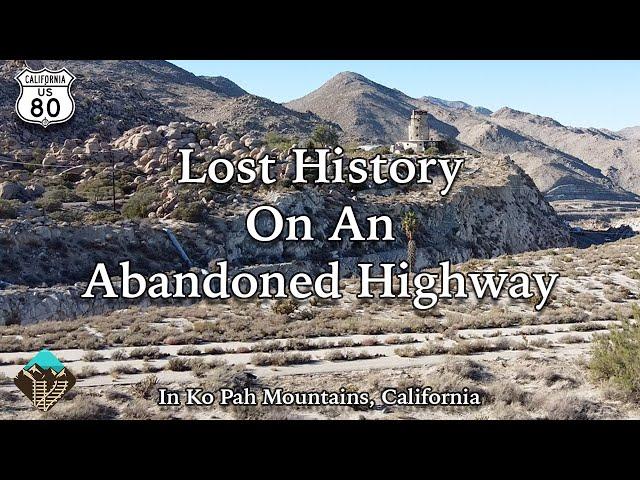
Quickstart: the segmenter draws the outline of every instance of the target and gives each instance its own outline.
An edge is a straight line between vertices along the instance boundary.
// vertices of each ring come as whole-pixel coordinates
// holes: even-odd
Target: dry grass
[[[120,375],[128,375],[140,373],[139,369],[131,365],[127,364],[120,364],[122,365],[117,365],[113,367],[110,371],[111,375],[116,377]]]
[[[82,357],[82,360],[86,362],[96,362],[101,361],[105,359],[105,357],[97,351],[89,350],[84,353]]]
[[[394,353],[399,356],[412,358],[416,357],[434,355],[439,355],[447,353],[448,349],[444,345],[433,342],[427,342],[427,343],[417,346],[410,345],[394,349]]]
[[[254,354],[251,358],[251,364],[258,366],[281,366],[301,364],[310,363],[312,360],[310,355],[298,352],[286,353],[279,352],[274,354],[258,353]]]
[[[49,411],[44,414],[44,418],[55,420],[107,420],[117,418],[119,414],[117,409],[107,404],[101,400],[93,396],[81,394],[77,394],[73,399],[61,402]]]
[[[147,346],[145,347],[140,347],[130,350],[128,357],[130,359],[140,359],[145,360],[158,359],[165,358],[169,354],[161,352],[159,348],[151,346]]]
[[[147,399],[151,398],[152,396],[157,390],[158,378],[154,375],[147,375],[140,381],[131,386],[130,390],[133,395],[138,398]]]
[[[363,350],[357,351],[344,349],[346,350],[335,350],[325,353],[324,359],[328,361],[351,361],[368,359],[375,358],[382,356],[381,354],[375,355]]]

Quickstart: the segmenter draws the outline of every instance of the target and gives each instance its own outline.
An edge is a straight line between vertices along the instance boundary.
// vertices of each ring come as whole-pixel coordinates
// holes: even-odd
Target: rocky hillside
[[[95,133],[105,138],[114,138],[134,126],[150,123],[161,124],[176,120],[185,120],[186,117],[158,100],[148,96],[144,89],[132,82],[123,82],[121,78],[115,78],[107,75],[97,76],[83,76],[80,71],[72,69],[74,74],[81,80],[74,82],[72,89],[77,109],[72,119],[64,124],[51,126],[45,129],[38,125],[26,124],[18,119],[13,107],[19,94],[19,86],[13,77],[26,65],[21,61],[0,61],[0,155],[13,154],[20,156],[20,160],[29,161],[31,157],[18,154],[16,150],[23,148],[28,149],[48,147],[51,142],[64,143],[66,139],[85,138],[90,134]],[[30,62],[35,69],[41,67],[40,62]]]
[[[482,115],[488,116],[492,114],[492,111],[484,107],[478,106],[474,106],[462,101],[451,101],[429,96],[421,97],[422,100],[427,101],[431,103],[440,105],[448,108],[455,109],[470,111],[478,113]]]
[[[625,138],[629,139],[633,139],[640,140],[640,126],[635,126],[633,127],[628,127],[618,131],[617,134]]]
[[[446,259],[456,262],[546,248],[570,246],[572,241],[568,230],[526,174],[512,160],[467,156],[464,170],[445,199],[437,193],[443,179],[437,176],[433,188],[415,185],[401,188],[370,186],[355,193],[343,185],[295,188],[284,181],[293,173],[292,156],[274,151],[279,159],[272,173],[281,180],[276,187],[254,185],[249,189],[232,183],[221,189],[209,187],[181,188],[174,181],[177,166],[168,172],[152,155],[165,149],[148,145],[191,141],[194,129],[210,128],[210,138],[202,139],[197,159],[203,159],[217,151],[229,156],[251,154],[257,156],[266,150],[249,137],[234,138],[219,127],[185,123],[159,127],[155,131],[146,126],[133,129],[111,144],[111,152],[122,152],[125,173],[139,171],[139,176],[118,173],[117,181],[133,192],[120,215],[94,203],[64,203],[53,207],[44,201],[52,190],[42,188],[42,179],[15,171],[0,172],[13,180],[0,182],[0,193],[9,191],[18,218],[0,221],[0,325],[19,313],[28,322],[52,319],[62,311],[71,316],[102,312],[108,305],[81,301],[77,282],[88,282],[97,262],[104,262],[110,271],[117,272],[119,261],[131,260],[134,269],[147,274],[187,269],[162,228],[171,227],[196,267],[209,268],[214,260],[228,260],[231,271],[279,270],[289,276],[298,271],[320,272],[328,262],[340,258],[343,277],[357,275],[358,262],[400,262],[406,258],[407,245],[400,220],[409,208],[416,213],[420,225],[414,237],[417,245],[416,268],[431,267]],[[254,207],[270,203],[285,215],[312,215],[314,242],[285,242],[281,237],[267,244],[255,242],[246,232],[246,215]],[[369,216],[385,214],[394,219],[394,242],[328,242],[344,205],[351,205],[359,221]],[[91,185],[99,185],[100,173],[86,169],[55,187],[57,192],[65,190],[67,196],[85,194]],[[263,218],[258,221],[259,231],[270,220]],[[219,138],[218,145],[211,147],[213,137]],[[73,192],[62,185],[74,185]],[[121,309],[121,302],[110,306]],[[256,145],[251,152],[246,145]]]
[[[294,111],[265,98],[249,94],[231,81],[223,77],[199,77],[168,62],[156,60],[114,61],[92,61],[43,62],[53,66],[65,65],[75,74],[80,74],[90,78],[108,78],[126,85],[134,85],[150,97],[192,119],[202,122],[211,122],[218,121],[227,122],[231,128],[243,133],[261,133],[272,131],[290,135],[306,135],[318,124],[323,122],[315,115]]]
[[[412,99],[401,92],[378,84],[357,73],[343,72],[333,77],[318,89],[299,99],[286,103],[287,107],[303,112],[312,112],[323,118],[336,123],[352,138],[366,142],[386,142],[406,137],[407,120],[413,108]]]
[[[640,142],[637,138],[633,138],[633,130],[629,130],[627,134],[630,138],[617,134],[594,128],[578,128],[565,126],[550,118],[536,115],[507,108],[502,108],[494,113],[491,117],[494,122],[504,127],[536,139],[557,150],[580,159],[591,166],[599,169],[618,186],[635,193],[640,193]]]
[[[204,79],[210,83],[215,87],[217,91],[221,91],[225,92],[228,96],[233,97],[237,97],[249,94],[236,84],[230,80],[222,76],[200,76]]]
[[[508,155],[524,168],[550,200],[582,198],[586,199],[637,200],[635,196],[624,189],[618,184],[630,185],[623,178],[635,178],[633,173],[622,174],[613,170],[601,171],[603,163],[594,161],[592,155],[587,155],[589,163],[577,153],[584,154],[589,148],[563,150],[561,142],[555,143],[532,130],[518,128],[503,120],[501,112],[494,114],[481,107],[476,108],[462,102],[450,102],[430,97],[412,98],[399,91],[376,83],[359,74],[344,72],[335,76],[318,89],[303,97],[285,104],[290,108],[317,113],[321,117],[339,124],[349,138],[359,142],[390,143],[404,138],[411,110],[417,108],[427,109],[430,113],[429,120],[434,138],[441,137],[455,139],[464,147],[491,154]]]

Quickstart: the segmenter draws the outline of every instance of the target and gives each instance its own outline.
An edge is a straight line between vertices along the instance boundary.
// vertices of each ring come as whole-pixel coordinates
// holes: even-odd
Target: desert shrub
[[[132,349],[129,353],[129,359],[141,359],[145,360],[154,359],[160,359],[167,356],[169,354],[161,352],[158,347],[150,346],[144,347],[139,347]]]
[[[99,361],[104,360],[104,359],[103,355],[98,352],[93,350],[88,350],[90,351],[85,352],[82,358],[83,361],[88,362],[95,362]]]
[[[171,217],[180,220],[193,223],[197,223],[201,221],[203,217],[205,209],[203,203],[195,201],[197,202],[179,202],[175,209],[173,211]]]
[[[276,148],[282,151],[288,150],[293,144],[298,142],[298,138],[293,138],[287,137],[276,132],[270,131],[265,134],[264,139],[268,146],[272,149]]]
[[[177,354],[181,356],[197,356],[202,354],[201,350],[194,346],[183,346],[185,347],[181,347],[178,351]]]
[[[147,399],[151,398],[152,394],[156,389],[158,381],[157,377],[154,375],[147,375],[140,381],[132,385],[130,390],[133,395],[139,398]]]
[[[117,390],[109,390],[104,393],[105,398],[108,400],[112,401],[125,402],[130,400],[133,398],[128,393]]]
[[[508,405],[517,404],[526,404],[527,400],[527,393],[519,386],[516,383],[505,381],[494,384],[489,390],[489,399],[494,402],[502,402]]]
[[[152,405],[150,402],[142,400],[135,400],[127,404],[122,413],[124,418],[132,420],[148,420],[153,418],[153,413],[151,409]]]
[[[438,355],[448,353],[448,348],[444,344],[433,342],[427,342],[420,346],[421,351],[423,351],[425,355]]]
[[[291,338],[286,341],[285,346],[285,350],[313,350],[319,348],[316,344],[310,342],[306,339]]]
[[[18,401],[19,397],[13,392],[4,390],[0,390],[0,403],[8,404],[9,403],[14,403]]]
[[[190,365],[192,374],[197,377],[203,377],[207,374],[210,369],[211,365],[201,359],[190,359]]]
[[[424,151],[424,155],[427,156],[435,156],[440,154],[440,149],[439,151],[438,147],[433,146],[428,148]]]
[[[608,380],[625,392],[633,395],[637,398],[640,394],[640,324],[625,320],[621,326],[611,326],[609,333],[595,336],[591,352],[590,368],[597,379]]]
[[[298,352],[289,353],[279,352],[272,354],[260,353],[254,354],[251,358],[251,364],[258,366],[267,366],[265,365],[282,366],[291,365],[309,363],[311,360],[311,355]]]
[[[198,343],[199,339],[198,335],[192,332],[179,333],[181,334],[171,335],[167,336],[162,342],[166,345],[174,345],[189,344]]]
[[[226,353],[226,352],[223,348],[215,346],[211,346],[206,348],[205,347],[204,353],[207,355],[220,355]]]
[[[312,142],[320,144],[324,146],[333,146],[337,145],[338,139],[338,135],[336,131],[328,125],[317,125],[313,131],[311,137]]]
[[[118,365],[114,366],[111,370],[111,374],[115,376],[122,374],[134,374],[139,373],[139,369],[131,365],[125,364],[121,365]]]
[[[128,358],[128,356],[127,352],[121,349],[117,350],[115,350],[111,355],[111,360],[118,361],[124,360]]]
[[[95,367],[91,366],[84,366],[76,375],[77,378],[81,379],[93,377],[99,375],[100,373]]]
[[[252,388],[259,385],[256,377],[252,373],[245,371],[244,367],[239,365],[232,366],[224,365],[222,366],[215,366],[202,384],[203,388],[213,391],[222,388],[230,388],[237,392],[241,391],[245,388]]]
[[[348,361],[361,360],[375,358],[381,356],[372,354],[366,351],[342,350],[334,350],[327,353],[324,357],[325,360],[330,361]]]
[[[640,272],[637,270],[631,270],[627,272],[624,273],[630,278],[635,279],[637,280],[640,279]]]
[[[41,208],[47,212],[54,212],[62,209],[62,204],[65,202],[72,202],[83,201],[84,199],[71,190],[60,185],[59,187],[53,188],[46,190],[42,197],[35,202],[35,205],[39,208]]]
[[[544,397],[534,403],[541,403],[543,409],[547,411],[545,418],[552,420],[588,420],[596,418],[600,407],[596,403],[584,398],[574,395],[566,393],[558,397]]]
[[[395,354],[401,357],[408,357],[412,358],[415,357],[424,356],[424,352],[420,349],[413,346],[403,346],[405,347],[396,348],[394,351]]]
[[[285,299],[280,299],[276,301],[272,308],[275,313],[285,315],[292,313],[296,310],[297,306],[294,300],[289,298]]]
[[[191,370],[191,366],[189,360],[184,358],[175,357],[170,359],[167,363],[166,368],[167,370],[176,371],[187,371]]]
[[[153,210],[153,204],[161,199],[160,198],[159,194],[152,189],[147,188],[136,192],[128,201],[122,210],[122,214],[127,218],[142,218],[147,217],[149,213]]]
[[[552,342],[546,338],[534,338],[528,340],[528,344],[530,347],[543,348],[549,348],[552,344]]]
[[[577,324],[572,327],[573,331],[586,332],[591,331],[604,330],[605,328],[600,324],[596,322],[587,322],[583,323]]]
[[[558,343],[571,344],[582,343],[587,342],[585,338],[577,335],[567,334],[558,338]]]
[[[473,360],[464,359],[464,360],[455,359],[449,361],[443,365],[440,366],[437,370],[440,375],[451,374],[466,380],[481,381],[487,380],[491,378],[491,374],[482,363],[477,362]]]
[[[104,420],[116,418],[119,412],[114,408],[91,396],[87,395],[76,395],[72,400],[62,403],[44,414],[44,418],[55,420]]]
[[[631,296],[631,292],[627,287],[617,286],[608,286],[604,289],[603,293],[606,299],[612,302],[623,302]]]
[[[263,341],[257,343],[251,347],[251,351],[258,352],[273,352],[283,350],[283,347],[279,341],[273,340],[275,341]]]
[[[398,345],[403,344],[414,343],[417,341],[412,337],[408,336],[404,337],[402,337],[398,335],[394,335],[386,338],[384,343],[388,345]]]
[[[424,356],[445,354],[448,350],[445,345],[433,342],[428,342],[418,347],[410,345],[398,348],[394,350],[394,353],[402,357],[415,357]]]
[[[163,367],[159,365],[155,364],[152,363],[147,360],[146,360],[142,363],[141,370],[144,373],[155,373],[159,371],[163,370]]]
[[[112,223],[122,219],[120,213],[109,210],[102,211],[92,212],[84,216],[83,220],[87,223]]]
[[[15,219],[17,216],[17,210],[13,207],[12,203],[6,200],[0,200],[0,219]]]
[[[495,351],[496,347],[494,343],[489,341],[483,340],[465,340],[457,342],[454,346],[450,348],[449,353],[456,355],[467,355],[475,353],[484,352]]]
[[[11,378],[6,375],[5,374],[0,372],[0,385],[2,385],[12,383],[12,382]]]
[[[545,382],[546,386],[551,386],[562,382],[561,384],[562,388],[574,388],[580,385],[581,381],[577,379],[563,374],[558,372],[550,367],[548,367],[543,370],[541,377]]]

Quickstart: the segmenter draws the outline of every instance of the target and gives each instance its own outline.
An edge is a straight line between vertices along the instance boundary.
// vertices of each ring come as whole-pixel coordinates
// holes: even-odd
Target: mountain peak
[[[366,77],[358,73],[350,71],[344,71],[335,75],[332,79],[341,80],[356,80],[369,82],[372,80],[370,80]]]
[[[201,78],[212,84],[215,88],[218,93],[224,94],[230,97],[237,97],[245,95],[248,93],[238,85],[234,82],[227,78],[222,76],[201,76]]]

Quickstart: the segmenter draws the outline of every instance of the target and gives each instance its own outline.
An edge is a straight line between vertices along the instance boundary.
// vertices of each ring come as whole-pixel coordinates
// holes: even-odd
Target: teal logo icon
[[[64,366],[54,354],[47,350],[43,349],[27,363],[14,379],[14,383],[31,402],[38,409],[45,412],[54,406],[76,383],[76,379],[72,373]]]

